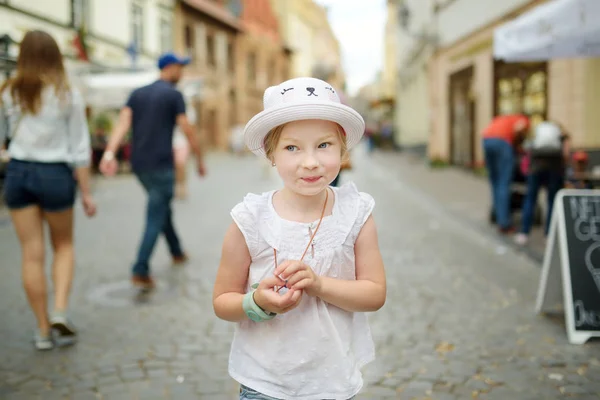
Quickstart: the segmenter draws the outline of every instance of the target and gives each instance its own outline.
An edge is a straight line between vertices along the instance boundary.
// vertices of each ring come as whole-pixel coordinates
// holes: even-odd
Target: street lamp
[[[405,1],[400,0],[399,4],[398,15],[400,26],[404,31],[407,35],[415,39],[424,41],[428,43],[435,44],[438,42],[438,37],[437,35],[424,32],[415,33],[410,31],[410,21],[412,16],[411,11]]]

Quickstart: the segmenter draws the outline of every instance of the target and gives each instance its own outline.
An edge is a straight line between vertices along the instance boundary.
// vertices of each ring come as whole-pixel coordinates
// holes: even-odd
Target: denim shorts
[[[6,204],[9,209],[18,209],[37,204],[43,211],[54,212],[66,210],[73,207],[76,195],[76,182],[71,168],[65,163],[45,163],[25,161],[11,159],[6,169],[4,188],[4,196]]]
[[[239,399],[242,400],[279,400],[281,399],[274,398],[260,393],[241,384],[240,389],[240,394]],[[355,398],[356,397],[351,398],[347,400],[351,400]]]

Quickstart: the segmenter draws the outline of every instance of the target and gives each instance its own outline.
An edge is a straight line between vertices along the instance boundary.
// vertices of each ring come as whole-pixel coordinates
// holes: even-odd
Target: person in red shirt
[[[486,165],[492,193],[493,207],[496,219],[501,233],[509,233],[514,230],[510,216],[510,186],[513,178],[515,159],[515,149],[523,142],[530,125],[530,120],[524,115],[518,114],[504,115],[495,117],[483,132],[483,145]]]

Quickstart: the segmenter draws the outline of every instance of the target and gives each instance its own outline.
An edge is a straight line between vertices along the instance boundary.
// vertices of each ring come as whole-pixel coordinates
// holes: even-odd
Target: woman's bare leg
[[[51,241],[54,252],[53,262],[52,266],[55,298],[54,306],[54,310],[58,312],[65,312],[68,307],[68,302],[73,280],[75,259],[74,255],[73,234],[73,208],[68,210],[57,212],[45,212],[44,217],[48,223],[50,230]]]
[[[22,273],[23,285],[31,308],[37,320],[40,336],[48,336],[50,332],[50,326],[48,316],[46,278],[44,268],[44,242],[43,221],[42,212],[38,206],[30,206],[20,209],[15,209],[10,211],[12,221],[21,245],[22,257]]]

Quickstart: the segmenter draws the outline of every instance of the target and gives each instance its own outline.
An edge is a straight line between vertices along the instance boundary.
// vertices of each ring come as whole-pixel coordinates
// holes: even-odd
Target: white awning
[[[158,79],[159,75],[157,71],[141,71],[139,72],[122,72],[95,74],[91,74],[83,77],[84,92],[87,104],[92,107],[105,108],[121,108],[126,102],[131,92],[135,89],[149,84]]]
[[[136,89],[151,83],[159,78],[159,70],[147,70],[149,71],[127,72],[113,72],[98,74],[90,74],[83,77],[82,81],[84,95],[86,99],[87,104],[92,107],[117,109],[122,107],[126,102],[131,92]],[[200,96],[202,85],[201,79],[189,79],[183,78],[179,85],[179,89],[183,92],[184,97],[189,98]]]
[[[496,29],[494,33],[494,57],[508,62],[529,61],[542,61],[561,58],[572,58],[595,57],[600,56],[600,0],[551,0],[550,2],[540,5]]]

